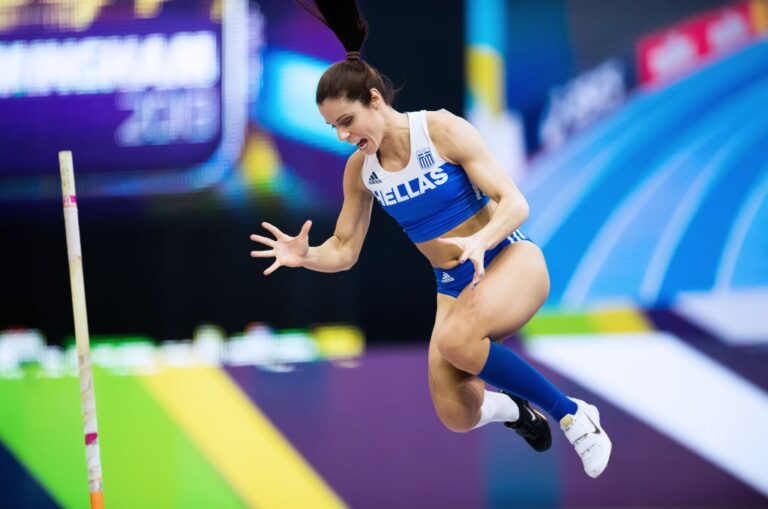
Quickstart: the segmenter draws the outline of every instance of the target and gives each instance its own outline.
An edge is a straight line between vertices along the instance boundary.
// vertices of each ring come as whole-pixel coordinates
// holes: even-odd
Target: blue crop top
[[[411,153],[409,162],[405,168],[396,172],[390,172],[382,168],[376,155],[366,155],[362,172],[363,182],[382,206],[400,225],[414,243],[432,240],[456,227],[482,209],[489,200],[470,180],[462,167],[445,161],[436,150],[429,136],[425,111],[407,113],[409,121]]]

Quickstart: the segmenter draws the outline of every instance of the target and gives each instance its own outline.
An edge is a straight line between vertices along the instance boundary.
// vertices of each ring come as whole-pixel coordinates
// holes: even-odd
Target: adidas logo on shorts
[[[375,184],[379,184],[382,182],[381,181],[378,177],[375,172],[372,172],[368,180],[368,184],[371,185]]]
[[[443,283],[449,283],[454,281],[454,278],[447,273],[448,272],[443,272],[442,278],[441,281]]]

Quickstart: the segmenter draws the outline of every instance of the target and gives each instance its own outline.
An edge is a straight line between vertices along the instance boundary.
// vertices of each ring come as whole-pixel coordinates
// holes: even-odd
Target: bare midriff
[[[476,233],[488,224],[497,204],[493,201],[489,201],[482,209],[461,224],[441,235],[439,238],[415,244],[417,248],[429,261],[434,268],[449,269],[458,266],[462,251],[459,247],[439,240],[440,238],[459,237],[466,237]]]

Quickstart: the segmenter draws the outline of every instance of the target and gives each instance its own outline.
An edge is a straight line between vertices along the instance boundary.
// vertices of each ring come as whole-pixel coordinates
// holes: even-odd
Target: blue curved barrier
[[[546,252],[552,278],[551,304],[577,305],[604,300],[634,300],[648,306],[672,300],[678,292],[713,288],[737,217],[747,217],[740,212],[751,191],[766,170],[768,138],[768,42],[759,42],[664,89],[638,93],[620,111],[555,154],[533,162],[532,177],[523,187],[533,210],[526,230]],[[751,235],[751,226],[741,238],[741,248],[768,252],[764,237]],[[731,278],[741,286],[751,286],[736,263]],[[755,286],[768,279],[765,269],[752,275]],[[749,255],[740,252],[730,260],[749,260]],[[754,226],[763,215],[753,213]]]

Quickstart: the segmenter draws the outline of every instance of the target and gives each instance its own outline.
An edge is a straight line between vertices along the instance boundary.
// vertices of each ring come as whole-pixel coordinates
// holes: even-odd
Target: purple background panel
[[[486,499],[484,461],[480,453],[485,438],[479,433],[455,434],[443,428],[434,412],[427,385],[426,351],[421,348],[378,349],[362,358],[360,366],[351,370],[328,364],[303,364],[296,373],[284,374],[263,372],[253,368],[229,368],[231,375],[313,466],[351,507],[381,508],[386,509],[424,507],[464,508],[485,506]]]
[[[615,444],[609,469],[597,480],[586,477],[580,461],[554,422],[552,450],[542,454],[532,451],[518,436],[498,423],[463,435],[446,431],[434,412],[427,385],[427,352],[425,346],[372,348],[353,368],[327,363],[301,364],[291,373],[277,373],[254,367],[227,368],[234,379],[330,485],[352,507],[385,508],[439,507],[444,508],[511,508],[730,507],[766,507],[764,497],[717,466],[559,374],[537,365],[561,390],[599,405],[601,416]],[[509,340],[508,345],[520,352],[519,342]]]

